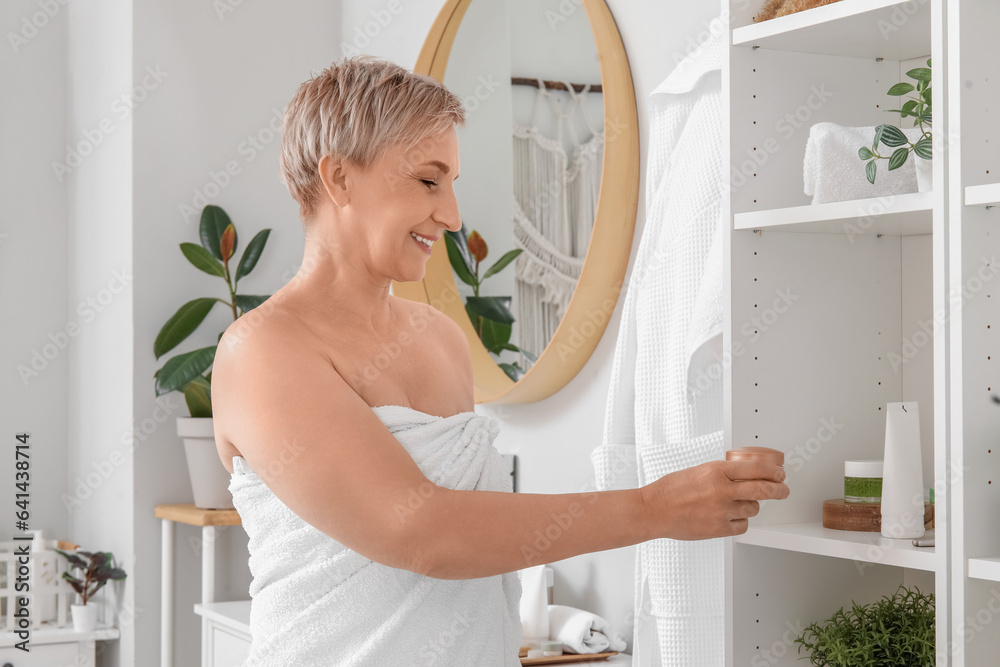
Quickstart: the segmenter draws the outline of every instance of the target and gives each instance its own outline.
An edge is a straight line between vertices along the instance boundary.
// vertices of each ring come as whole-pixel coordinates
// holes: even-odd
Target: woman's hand
[[[712,461],[669,474],[639,489],[644,507],[644,519],[649,527],[650,539],[665,538],[692,540],[730,536],[744,533],[748,527],[748,519],[758,513],[760,499],[785,499],[789,494],[789,488],[783,482],[786,473],[778,465],[749,461]]]

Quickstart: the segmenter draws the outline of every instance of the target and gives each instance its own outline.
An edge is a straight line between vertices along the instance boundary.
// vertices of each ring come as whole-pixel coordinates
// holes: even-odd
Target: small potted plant
[[[915,94],[902,104],[900,109],[886,110],[890,112],[899,113],[902,118],[913,117],[913,127],[920,127],[921,135],[912,143],[901,130],[893,125],[884,124],[877,126],[872,147],[861,147],[858,152],[860,159],[866,162],[866,174],[868,181],[874,184],[877,170],[877,160],[888,160],[888,170],[894,170],[904,165],[911,151],[915,157],[919,192],[931,191],[933,182],[932,160],[932,116],[931,59],[927,59],[927,66],[913,69],[907,72],[907,76],[915,80],[915,85],[907,82],[897,83],[890,88],[887,94],[901,97],[910,93]],[[879,143],[894,150],[885,156],[879,153]]]
[[[97,606],[86,604],[110,580],[125,580],[126,574],[122,569],[112,566],[113,557],[110,552],[91,552],[78,550],[72,553],[58,549],[54,550],[67,559],[74,570],[83,570],[83,580],[74,577],[70,571],[64,572],[62,576],[82,598],[82,604],[71,604],[71,612],[74,630],[78,632],[89,632],[96,629],[97,617]]]
[[[886,667],[900,665],[911,667],[933,667],[935,663],[935,607],[933,594],[924,594],[915,588],[911,590],[901,586],[892,596],[884,596],[877,602],[864,606],[853,603],[850,610],[841,609],[825,622],[809,625],[794,641],[798,645],[798,652],[808,651],[810,664],[819,667]]]
[[[223,335],[220,331],[215,344],[171,357],[154,375],[156,397],[174,391],[183,392],[191,417],[177,417],[177,431],[183,440],[196,507],[207,509],[230,509],[234,507],[229,487],[229,474],[219,458],[214,438],[211,398],[211,370],[218,342]],[[234,272],[229,265],[238,245],[237,231],[226,212],[218,206],[208,205],[203,210],[200,222],[200,244],[181,243],[180,248],[185,257],[201,271],[225,281],[229,299],[202,297],[186,302],[162,327],[154,342],[154,354],[157,359],[176,347],[196,330],[217,302],[223,304],[231,311],[234,321],[266,300],[268,295],[237,294],[238,282],[253,270],[261,255],[271,230],[265,229],[257,233],[246,247]]]
[[[532,364],[536,359],[535,355],[509,342],[514,318],[510,310],[511,296],[480,296],[480,288],[486,279],[498,273],[524,251],[519,248],[508,251],[479,277],[480,265],[488,256],[488,247],[482,236],[475,229],[468,235],[464,224],[459,232],[446,231],[445,238],[450,263],[458,278],[473,288],[473,296],[466,297],[466,310],[481,341],[489,352],[498,356],[504,349],[521,353]],[[515,383],[526,371],[517,363],[499,362],[499,366]]]

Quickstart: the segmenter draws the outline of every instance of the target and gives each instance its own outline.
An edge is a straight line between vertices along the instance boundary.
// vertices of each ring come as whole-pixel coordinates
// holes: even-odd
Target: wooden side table
[[[193,503],[179,504],[165,504],[155,506],[154,515],[162,520],[161,593],[161,667],[173,667],[172,643],[173,637],[173,626],[172,619],[173,607],[174,533],[173,526],[175,522],[202,527],[202,606],[214,602],[215,574],[215,540],[218,526],[241,525],[241,518],[236,510],[216,510],[196,508]],[[208,620],[202,617],[202,645],[204,654],[208,631]]]

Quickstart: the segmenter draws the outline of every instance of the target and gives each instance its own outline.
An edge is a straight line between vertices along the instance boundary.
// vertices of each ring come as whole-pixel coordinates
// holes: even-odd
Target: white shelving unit
[[[732,33],[723,68],[724,115],[730,134],[723,162],[730,164],[728,208],[733,220],[725,251],[727,294],[725,424],[727,446],[763,445],[785,450],[790,499],[765,503],[746,534],[730,540],[727,547],[727,665],[802,665],[788,629],[825,620],[841,607],[873,601],[905,584],[936,594],[937,664],[964,667],[995,665],[1000,649],[1000,584],[1000,409],[990,396],[1000,393],[1000,278],[1000,197],[1000,4],[993,0],[847,0],[757,24],[752,21],[764,0],[722,0]],[[851,126],[901,123],[898,115],[884,113],[899,103],[885,92],[933,55],[934,191],[816,205],[803,193],[802,164],[810,126],[823,120]],[[874,534],[823,529],[821,501],[841,496],[844,459],[882,459],[885,403],[905,400],[919,402],[925,487],[934,487],[936,548],[923,548]]]

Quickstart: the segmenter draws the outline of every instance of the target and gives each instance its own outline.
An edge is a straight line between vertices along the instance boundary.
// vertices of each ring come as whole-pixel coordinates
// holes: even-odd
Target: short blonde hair
[[[320,159],[327,155],[349,160],[366,170],[380,161],[391,147],[400,144],[408,150],[425,138],[440,133],[455,125],[464,125],[465,113],[460,99],[432,77],[415,73],[386,60],[367,55],[362,55],[336,61],[313,78],[301,84],[283,114],[280,165],[281,178],[300,207],[303,220],[310,220],[323,193],[318,168]]]

